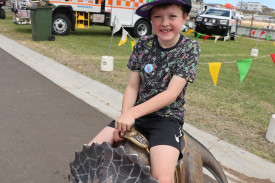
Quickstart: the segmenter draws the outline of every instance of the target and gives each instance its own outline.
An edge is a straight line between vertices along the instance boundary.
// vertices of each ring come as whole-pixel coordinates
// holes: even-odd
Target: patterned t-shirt
[[[145,36],[141,37],[135,45],[127,66],[131,70],[140,72],[141,81],[137,100],[136,105],[140,104],[148,100],[158,94],[166,90],[168,86],[170,81],[174,75],[177,76],[188,79],[188,82],[194,82],[195,77],[196,73],[200,50],[199,44],[194,40],[188,38],[183,35],[181,35],[179,40],[175,46],[171,48],[165,49],[160,46],[157,39],[157,35],[153,35],[149,36]],[[160,116],[165,117],[174,117],[178,119],[183,122],[185,110],[183,106],[185,103],[185,98],[184,98],[188,83],[187,83],[184,88],[175,101],[171,104],[153,113]]]

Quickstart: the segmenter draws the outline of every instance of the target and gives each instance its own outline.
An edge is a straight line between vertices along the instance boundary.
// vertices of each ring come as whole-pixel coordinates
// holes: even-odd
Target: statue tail
[[[218,183],[228,183],[227,179],[221,166],[219,163],[208,149],[196,139],[185,131],[183,132],[191,139],[189,140],[194,142],[193,143],[198,145],[200,150],[201,150],[201,156],[203,167],[205,168],[214,176]]]
[[[216,179],[218,182],[219,183],[228,183],[227,179],[222,168],[220,164],[215,158],[212,154],[206,147],[202,145],[201,152],[203,167],[207,169]]]

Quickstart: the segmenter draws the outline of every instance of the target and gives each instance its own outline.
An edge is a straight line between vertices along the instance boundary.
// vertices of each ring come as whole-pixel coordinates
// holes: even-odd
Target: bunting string
[[[246,76],[250,68],[252,61],[252,59],[244,59],[242,60],[238,60],[222,62],[197,63],[200,65],[206,65],[206,63],[209,67],[210,74],[212,78],[215,87],[216,87],[218,79],[220,69],[222,64],[228,64],[237,63],[240,75],[240,83],[242,83]],[[136,41],[130,35],[121,25],[118,19],[116,19],[115,22],[115,27],[113,32],[112,35],[116,32],[122,29],[122,36],[120,41],[118,45],[119,46],[127,42],[127,37],[128,37],[133,41],[130,41],[130,49],[132,50]],[[200,37],[204,34],[194,31],[193,29],[189,29],[186,33],[185,35],[187,35],[194,32],[196,33],[196,37],[195,39]],[[253,60],[264,58],[271,56],[272,59],[275,65],[275,54],[270,54],[272,55],[267,55],[259,57],[253,58]],[[214,36],[204,35],[204,37],[203,41]],[[262,29],[256,29],[258,30],[254,30],[251,32],[254,37],[256,33],[256,32]],[[228,40],[230,38],[227,36],[223,36],[224,41]],[[216,34],[215,39],[215,43],[221,36],[217,36]],[[266,33],[265,31],[261,31],[260,36],[260,37]],[[268,35],[266,41],[269,41],[272,37]],[[255,49],[257,47],[258,37],[257,38]],[[242,38],[246,35],[241,35]],[[275,40],[273,44],[275,45]]]
[[[187,35],[194,32],[196,33],[196,38],[194,39],[196,39],[202,36],[204,37],[204,41],[209,38],[211,37],[215,37],[215,44],[217,40],[218,39],[221,37],[224,37],[224,41],[228,40],[230,38],[226,36],[222,36],[214,35],[216,36],[211,36],[204,34],[201,33],[196,31],[191,28],[190,29],[187,25],[185,29],[185,30],[188,29],[188,31],[184,34]],[[267,33],[261,29],[254,29],[256,30],[252,30],[251,33],[253,36],[254,37],[256,32],[259,30],[262,32],[258,35],[260,36],[257,36],[257,40],[258,42],[258,38]],[[273,37],[270,35],[268,35],[266,39],[266,41],[268,41]],[[246,34],[242,34],[240,37],[242,38],[246,36]],[[234,37],[237,37],[235,34]],[[274,44],[275,46],[275,41]]]
[[[242,83],[248,72],[250,68],[252,61],[252,59],[245,59],[243,60],[239,60],[223,62],[218,62],[200,63],[198,64],[205,65],[207,64],[209,67],[209,71],[213,81],[215,87],[216,87],[218,79],[219,72],[222,64],[228,64],[237,63],[240,75],[240,83]],[[196,39],[202,36],[204,36],[203,39],[203,41],[214,36],[204,35],[201,33],[194,31],[194,30],[187,27],[185,27],[189,29],[188,30],[185,35],[195,32]],[[256,32],[260,30],[261,32],[257,38],[255,48],[256,52],[257,51],[256,47],[257,47],[258,40],[262,35],[266,34],[266,32],[260,29],[255,29],[257,30],[252,30],[251,33],[254,37],[256,33]],[[275,65],[275,54],[270,54],[272,55],[267,55],[259,57],[253,59],[254,60],[271,56],[272,59]],[[229,36],[221,36],[215,35],[215,42],[214,40],[215,44],[219,38],[222,37],[223,37],[224,42],[225,41],[229,39]],[[271,35],[268,35],[266,39],[266,41],[268,41],[272,38]],[[240,36],[242,38],[246,35],[244,34]],[[273,42],[274,46],[275,46],[275,41]],[[234,35],[235,37],[237,36],[235,35]],[[252,57],[252,52],[251,55]]]
[[[228,64],[235,63],[238,61],[236,60],[232,61],[220,62],[223,64]],[[253,60],[256,60],[262,58],[268,57],[271,55],[264,55],[266,56],[256,57],[258,58],[253,58]],[[203,65],[208,65],[208,63],[197,63]]]
[[[219,72],[222,64],[227,63],[231,64],[232,63],[237,63],[237,65],[239,70],[240,78],[240,83],[242,83],[248,72],[250,68],[252,61],[252,59],[243,59],[245,60],[234,61],[224,62],[220,62],[198,63],[201,64],[208,64],[210,73],[211,76],[215,87],[216,87],[218,79]],[[254,60],[271,56],[272,59],[275,65],[275,54],[270,54],[272,55],[267,55],[263,56],[253,59]]]

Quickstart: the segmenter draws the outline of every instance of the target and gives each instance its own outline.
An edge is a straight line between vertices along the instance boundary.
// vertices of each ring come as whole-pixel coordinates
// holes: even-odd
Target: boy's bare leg
[[[179,155],[179,150],[171,146],[165,145],[157,145],[159,146],[155,146],[150,149],[150,154],[151,168],[152,176],[157,179],[160,183],[174,183],[174,175],[175,167],[176,167]]]
[[[115,130],[116,129],[108,126],[106,127],[93,139],[87,144],[90,146],[91,146],[93,142],[97,142],[98,144],[102,144],[104,141],[109,142],[111,146],[113,145],[114,141],[113,134]]]

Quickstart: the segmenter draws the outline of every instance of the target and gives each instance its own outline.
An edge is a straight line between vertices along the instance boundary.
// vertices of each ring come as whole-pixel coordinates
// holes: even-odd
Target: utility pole
[[[240,16],[242,13],[242,4],[243,6],[242,0],[241,0],[241,4],[240,11]]]
[[[253,23],[254,15],[253,13],[252,16],[251,23],[249,36],[251,37],[251,32],[253,27]]]

